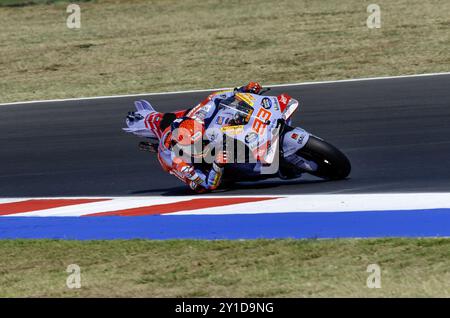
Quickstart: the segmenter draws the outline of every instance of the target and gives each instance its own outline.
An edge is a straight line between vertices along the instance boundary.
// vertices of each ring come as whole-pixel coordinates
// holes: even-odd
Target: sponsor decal
[[[218,116],[216,120],[216,124],[221,125],[224,123],[224,117],[220,116]]]
[[[206,117],[206,115],[210,112],[212,105],[207,103],[203,103],[199,104],[188,113],[187,117],[191,117],[191,118],[203,121]]]
[[[248,144],[252,144],[257,141],[259,137],[258,134],[254,133],[255,132],[252,132],[248,133],[245,137],[245,142]]]
[[[298,144],[302,144],[304,139],[304,135],[303,134],[293,133],[292,132],[291,137],[292,139],[296,140]]]
[[[291,98],[289,95],[285,94],[282,94],[277,97],[277,98],[281,108],[282,113],[283,112],[287,106]]]
[[[198,120],[203,121],[206,117],[210,110],[211,106],[212,105],[206,105],[202,107],[204,108],[199,109],[196,113],[191,116],[192,118]]]
[[[242,125],[239,125],[235,126],[229,126],[221,127],[221,131],[230,135],[237,135],[243,132],[244,130],[244,126]]]
[[[272,100],[271,102],[270,98],[264,97],[261,102],[261,106],[265,109],[270,109],[272,106]]]
[[[272,114],[271,112],[263,108],[260,108],[253,122],[252,129],[257,133],[262,135],[264,132],[266,128],[266,124],[267,124]]]
[[[249,105],[252,106],[254,105],[255,97],[252,96],[252,94],[244,93],[236,93],[236,98],[242,101],[243,101]]]
[[[275,111],[279,111],[280,109],[278,102],[279,101],[275,98],[273,98],[273,106]]]

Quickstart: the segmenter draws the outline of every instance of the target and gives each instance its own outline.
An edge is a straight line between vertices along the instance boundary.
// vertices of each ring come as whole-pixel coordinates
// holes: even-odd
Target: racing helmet
[[[183,117],[174,121],[171,126],[171,145],[174,151],[178,151],[180,156],[197,157],[203,157],[205,149],[205,142],[203,138],[205,131],[205,127],[204,122],[200,120],[187,117]]]

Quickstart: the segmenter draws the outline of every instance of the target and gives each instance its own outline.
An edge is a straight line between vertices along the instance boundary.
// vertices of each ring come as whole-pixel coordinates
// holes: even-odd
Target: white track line
[[[411,210],[450,209],[450,193],[382,193],[376,194],[340,194],[322,195],[318,194],[306,195],[296,195],[282,196],[278,199],[259,202],[242,203],[235,206],[231,205],[227,206],[206,208],[189,211],[183,211],[167,214],[168,215],[209,215],[244,214],[279,213],[306,212],[310,213],[331,212],[348,212],[371,211],[394,211]]]
[[[40,100],[28,101],[5,103],[0,103],[0,106],[14,105],[38,103],[63,102],[69,101],[92,100],[102,99],[121,98],[132,97],[149,96],[166,95],[190,93],[194,93],[216,91],[230,89],[230,87],[225,87],[221,88],[215,88],[192,90],[176,91],[134,94],[120,95],[102,96],[90,97],[72,98],[62,99]],[[265,87],[286,87],[295,86],[316,85],[337,83],[341,83],[365,81],[395,79],[438,76],[450,75],[450,72],[445,72],[441,73],[435,73],[417,74],[394,76],[371,77],[365,78],[348,79],[324,81],[319,81],[296,83],[265,85]]]
[[[450,209],[450,193],[377,193],[373,194],[335,194],[325,195],[315,194],[307,195],[263,196],[275,198],[271,200],[256,202],[237,203],[223,206],[195,209],[189,209],[188,205],[185,210],[181,209],[177,212],[165,214],[166,216],[177,215],[217,215],[240,214],[282,213],[305,212],[311,213],[332,212],[388,211],[417,210]],[[232,198],[227,196],[169,197],[154,196],[156,197],[116,197],[109,201],[95,202],[12,214],[0,217],[47,217],[57,217],[78,216],[102,212],[108,212],[154,205],[167,204],[200,198]]]

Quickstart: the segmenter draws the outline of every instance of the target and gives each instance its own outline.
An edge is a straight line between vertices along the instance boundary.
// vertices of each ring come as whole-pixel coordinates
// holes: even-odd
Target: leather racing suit
[[[171,139],[171,127],[167,127],[164,131],[161,137],[158,149],[158,159],[163,169],[167,172],[175,176],[197,193],[201,193],[214,190],[220,185],[222,178],[225,164],[227,160],[226,153],[221,153],[216,156],[211,168],[206,171],[200,168],[178,156],[172,148]],[[260,84],[251,82],[247,85],[234,89],[216,92],[211,94],[203,101],[186,113],[186,117],[200,120],[207,123],[212,116],[219,101],[232,97],[236,93],[240,92],[247,93],[245,92],[259,93],[261,89]]]

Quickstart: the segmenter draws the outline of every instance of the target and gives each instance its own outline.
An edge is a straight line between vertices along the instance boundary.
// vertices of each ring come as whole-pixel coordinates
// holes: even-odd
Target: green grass
[[[149,92],[239,85],[250,80],[258,80],[264,84],[374,76],[450,71],[450,31],[450,0],[419,0],[377,1],[382,11],[382,28],[371,30],[366,27],[367,7],[373,1],[347,0],[312,1],[308,0],[248,0],[244,1],[196,0],[98,0],[81,3],[81,30],[69,30],[66,26],[66,3],[17,7],[0,7],[0,102]],[[3,4],[19,0],[3,0]]]
[[[165,296],[184,297],[218,296],[231,297],[338,297],[377,297],[450,296],[450,239],[376,239],[372,240],[265,240],[243,241],[148,241],[142,240],[120,241],[60,241],[36,240],[0,241],[0,297],[21,296],[92,297],[96,296],[115,297],[121,296],[132,297]],[[74,263],[81,267],[81,289],[70,289],[66,288],[67,266]],[[369,289],[366,285],[368,264],[377,263],[381,268],[381,289]]]
[[[83,2],[94,1],[95,0],[79,0],[75,1],[67,0],[0,0],[0,7],[22,7],[32,5],[45,4],[66,3],[79,3]]]

